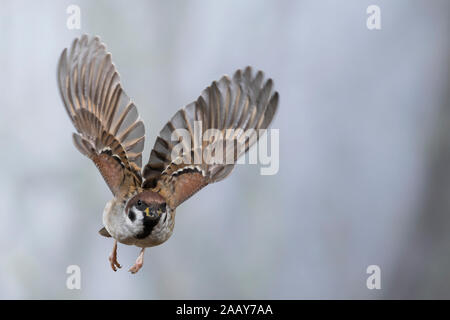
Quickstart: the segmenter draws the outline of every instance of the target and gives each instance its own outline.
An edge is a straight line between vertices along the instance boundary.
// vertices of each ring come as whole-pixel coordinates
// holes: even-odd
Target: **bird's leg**
[[[114,243],[112,252],[110,256],[109,255],[109,260],[112,268],[115,272],[117,270],[117,266],[119,268],[121,268],[121,265],[118,263],[117,258],[117,240],[115,240]]]
[[[136,260],[135,264],[128,270],[133,274],[137,273],[142,267],[143,265],[144,254],[145,248],[142,248],[138,257]]]

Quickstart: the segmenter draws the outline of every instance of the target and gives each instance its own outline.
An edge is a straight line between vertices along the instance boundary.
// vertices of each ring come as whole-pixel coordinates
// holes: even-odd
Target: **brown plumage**
[[[143,249],[131,271],[136,273],[142,265],[144,248],[165,242],[172,235],[175,218],[175,209],[188,198],[207,185],[221,180],[230,174],[237,159],[247,151],[259,138],[257,129],[266,129],[271,122],[278,106],[278,93],[273,91],[272,79],[265,80],[262,71],[253,74],[251,67],[236,71],[232,78],[225,76],[205,89],[197,100],[178,111],[163,128],[157,138],[148,161],[141,175],[142,157],[146,130],[135,105],[123,90],[118,73],[105,46],[98,37],[83,36],[72,43],[71,49],[62,51],[58,67],[58,83],[62,99],[67,112],[77,131],[73,136],[74,143],[78,150],[94,162],[115,197],[105,207],[103,215],[104,228],[99,233],[116,239],[110,259],[112,268],[120,267],[116,258],[117,241],[126,244],[133,244]],[[226,162],[214,160],[221,151]],[[231,146],[225,141],[236,141]],[[216,134],[222,138],[217,139]]]

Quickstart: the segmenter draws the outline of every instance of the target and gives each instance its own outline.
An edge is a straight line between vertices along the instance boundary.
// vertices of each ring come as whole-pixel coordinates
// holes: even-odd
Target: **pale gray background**
[[[181,1],[0,1],[0,6],[0,147],[0,298],[65,298],[137,298],[237,298],[450,298],[450,171],[449,23],[450,1]],[[144,270],[133,276],[125,270],[113,273],[107,260],[113,241],[98,236],[102,211],[111,194],[93,164],[76,151],[71,141],[72,126],[61,103],[56,86],[56,65],[60,52],[82,33],[99,35],[108,45],[128,95],[134,99],[146,124],[147,138],[144,156],[146,160],[158,131],[179,108],[195,99],[204,87],[221,75],[250,64],[265,71],[274,80],[281,97],[280,108],[272,127],[280,129],[280,172],[274,176],[260,176],[258,166],[239,166],[227,180],[207,188],[179,208],[174,235],[166,244],[146,251]],[[366,7],[378,3],[382,12],[382,31],[369,31],[366,27]],[[82,268],[82,290],[66,290],[66,266],[76,264]],[[372,263],[382,268],[382,290],[367,290],[365,269]],[[66,7],[78,3],[82,14],[82,30],[66,29]],[[119,260],[127,269],[134,262],[139,249],[119,245]]]

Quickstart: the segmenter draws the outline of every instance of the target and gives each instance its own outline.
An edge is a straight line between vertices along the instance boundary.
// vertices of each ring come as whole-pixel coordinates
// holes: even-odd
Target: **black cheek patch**
[[[134,222],[136,218],[135,214],[131,209],[128,214],[129,219],[133,222],[133,220]]]

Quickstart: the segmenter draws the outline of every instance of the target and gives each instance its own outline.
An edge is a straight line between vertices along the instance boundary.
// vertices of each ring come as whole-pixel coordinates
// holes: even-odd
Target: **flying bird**
[[[169,239],[173,232],[177,207],[198,191],[208,185],[221,180],[230,174],[236,162],[259,138],[258,129],[266,129],[271,122],[277,109],[279,96],[274,90],[273,81],[265,78],[262,71],[253,72],[251,67],[236,71],[232,77],[224,76],[205,89],[197,100],[180,109],[164,126],[157,137],[148,162],[142,170],[142,154],[144,146],[145,128],[134,103],[124,91],[110,54],[99,38],[84,35],[73,41],[71,47],[63,50],[58,63],[57,78],[60,94],[67,112],[77,132],[73,134],[73,143],[80,152],[94,162],[114,196],[106,205],[103,212],[103,227],[99,232],[102,236],[114,238],[114,243],[109,262],[114,271],[121,267],[117,260],[117,243],[136,246],[141,249],[136,261],[129,271],[134,274],[142,268],[145,248],[160,245]],[[218,161],[214,156],[222,153],[228,161]],[[208,136],[212,128],[219,133]],[[201,138],[202,133],[208,137]]]

